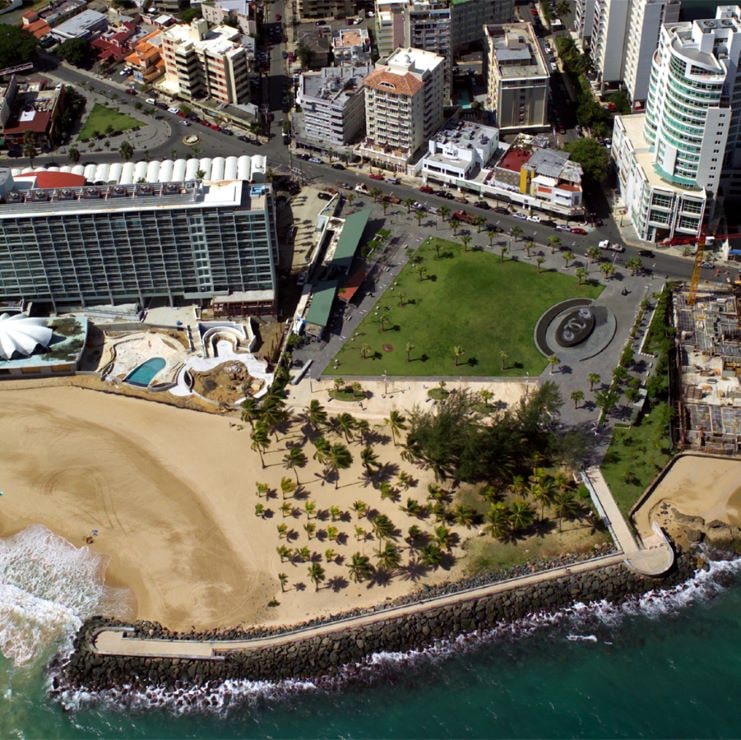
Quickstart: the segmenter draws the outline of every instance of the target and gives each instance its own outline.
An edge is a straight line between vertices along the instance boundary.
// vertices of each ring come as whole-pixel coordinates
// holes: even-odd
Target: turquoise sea
[[[116,600],[94,581],[99,563],[44,530],[36,527],[0,544],[0,649],[6,657],[0,658],[0,738],[169,737],[741,737],[741,562],[720,563],[673,591],[656,593],[617,608],[609,604],[585,605],[552,615],[541,615],[479,637],[446,644],[422,655],[376,655],[371,665],[350,671],[344,682],[333,684],[236,684],[213,691],[211,710],[185,713],[175,707],[175,698],[152,693],[146,702],[124,693],[119,699],[70,695],[65,698],[66,709],[48,698],[45,665],[83,617]],[[164,709],[150,707],[164,701]]]

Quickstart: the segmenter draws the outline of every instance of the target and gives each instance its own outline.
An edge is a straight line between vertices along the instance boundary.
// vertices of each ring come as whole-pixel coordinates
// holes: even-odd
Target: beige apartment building
[[[488,78],[487,109],[496,112],[496,122],[500,131],[517,131],[546,128],[548,123],[549,70],[531,23],[510,23],[484,26],[487,49]]]
[[[352,16],[355,12],[355,4],[350,0],[298,0],[297,5],[297,11],[300,19],[309,18],[343,18],[348,16]]]
[[[201,18],[188,25],[182,24],[171,27],[162,33],[162,55],[165,61],[166,79],[165,87],[187,99],[213,98],[226,103],[249,103],[249,77],[250,63],[247,49],[241,45],[241,31],[229,26],[219,26],[209,29],[206,20]]]
[[[366,139],[359,149],[359,153],[373,160],[403,168],[415,154],[427,146],[427,141],[443,123],[443,107],[446,94],[444,79],[445,58],[437,54],[413,48],[401,48],[390,56],[385,64],[377,64],[375,69],[365,80]]]

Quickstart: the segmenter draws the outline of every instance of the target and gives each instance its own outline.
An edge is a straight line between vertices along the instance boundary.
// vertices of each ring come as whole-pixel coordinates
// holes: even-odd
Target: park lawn
[[[671,453],[666,451],[671,447],[667,422],[667,404],[663,402],[655,405],[646,415],[641,418],[640,423],[631,427],[615,427],[613,438],[601,466],[601,470],[622,513],[627,519],[631,509],[657,474],[661,471],[671,458]]]
[[[336,356],[336,375],[381,375],[384,371],[395,376],[538,376],[548,363],[534,344],[533,335],[538,318],[553,304],[574,297],[596,298],[602,291],[601,285],[578,285],[575,277],[552,271],[538,272],[534,266],[481,251],[465,252],[461,245],[439,239],[441,258],[437,258],[432,239],[428,239],[418,248],[428,275],[422,281],[412,263],[406,265],[395,282],[379,300],[374,311],[367,316]],[[389,316],[383,332],[376,316],[376,310]],[[464,354],[457,364],[452,352],[454,346],[463,347]],[[368,356],[361,357],[361,347],[369,345]],[[407,362],[406,343],[414,345]],[[503,371],[501,351],[507,354]],[[399,305],[401,294],[405,305]]]
[[[143,125],[141,121],[100,104],[96,103],[90,112],[79,134],[79,139],[88,139],[96,137],[98,135],[107,135],[107,130],[110,124],[113,130],[120,133],[138,126]]]

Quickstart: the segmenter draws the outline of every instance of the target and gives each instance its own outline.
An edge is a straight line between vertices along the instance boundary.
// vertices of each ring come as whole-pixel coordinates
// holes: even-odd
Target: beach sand
[[[650,514],[662,501],[668,501],[685,515],[702,517],[706,522],[719,520],[734,526],[741,526],[741,460],[693,455],[684,455],[677,460],[650,496],[633,516],[640,533],[650,533]]]
[[[345,564],[326,564],[327,583],[316,593],[305,564],[279,563],[277,525],[285,520],[297,535],[292,547],[306,545],[321,554],[329,546],[348,558],[356,551],[373,557],[377,545],[372,540],[357,543],[353,532],[357,523],[371,529],[368,520],[335,523],[347,537],[346,546],[308,539],[303,501],[294,501],[302,514],[282,519],[280,494],[271,501],[256,498],[256,481],[264,481],[277,488],[282,476],[294,476],[281,463],[287,441],[302,439],[296,428],[266,453],[267,469],[262,471],[258,455],[250,450],[249,428],[226,418],[73,387],[38,387],[4,384],[0,386],[0,439],[0,536],[5,537],[38,522],[80,547],[94,529],[99,531],[90,547],[108,558],[107,583],[132,589],[137,601],[137,618],[156,620],[175,630],[259,623],[295,623],[313,616],[381,602],[417,589],[414,581],[397,576],[384,586],[341,582],[348,574]],[[340,473],[340,489],[319,479],[320,466],[312,460],[313,446],[307,445],[308,466],[298,472],[308,494],[321,510],[335,504],[346,510],[359,498],[391,517],[403,535],[412,523],[431,531],[435,522],[421,522],[400,512],[398,503],[381,499],[378,491],[361,480],[358,445],[351,445],[355,460],[352,469]],[[400,460],[401,448],[388,443],[375,448],[382,462],[398,465],[418,479],[417,487],[401,494],[424,501],[431,474]],[[254,505],[260,501],[274,513],[271,519],[257,519]],[[425,578],[427,584],[449,579],[452,573],[440,570]],[[282,594],[277,575],[283,571],[289,576],[287,592]],[[509,402],[519,397],[517,384],[508,384]],[[462,540],[476,533],[455,527]],[[327,404],[330,413],[338,414],[340,403]],[[275,608],[266,605],[274,598],[281,603]],[[334,576],[336,591],[328,586]],[[346,409],[359,416],[357,408]]]

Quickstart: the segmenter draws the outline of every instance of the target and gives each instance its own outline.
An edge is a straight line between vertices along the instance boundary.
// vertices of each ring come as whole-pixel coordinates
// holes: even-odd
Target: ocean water
[[[212,690],[210,709],[186,710],[182,696],[151,693],[139,698],[124,690],[119,696],[88,697],[68,694],[61,703],[48,698],[46,664],[55,651],[69,644],[69,636],[85,616],[103,609],[125,613],[128,606],[122,596],[99,585],[100,563],[85,550],[78,550],[41,528],[32,528],[0,545],[0,738],[159,737],[415,737],[740,737],[741,717],[738,702],[741,686],[741,561],[712,563],[711,568],[676,589],[651,594],[618,607],[607,603],[585,605],[499,627],[488,633],[441,644],[423,654],[377,655],[364,666],[351,667],[342,681],[275,685],[238,682]]]

